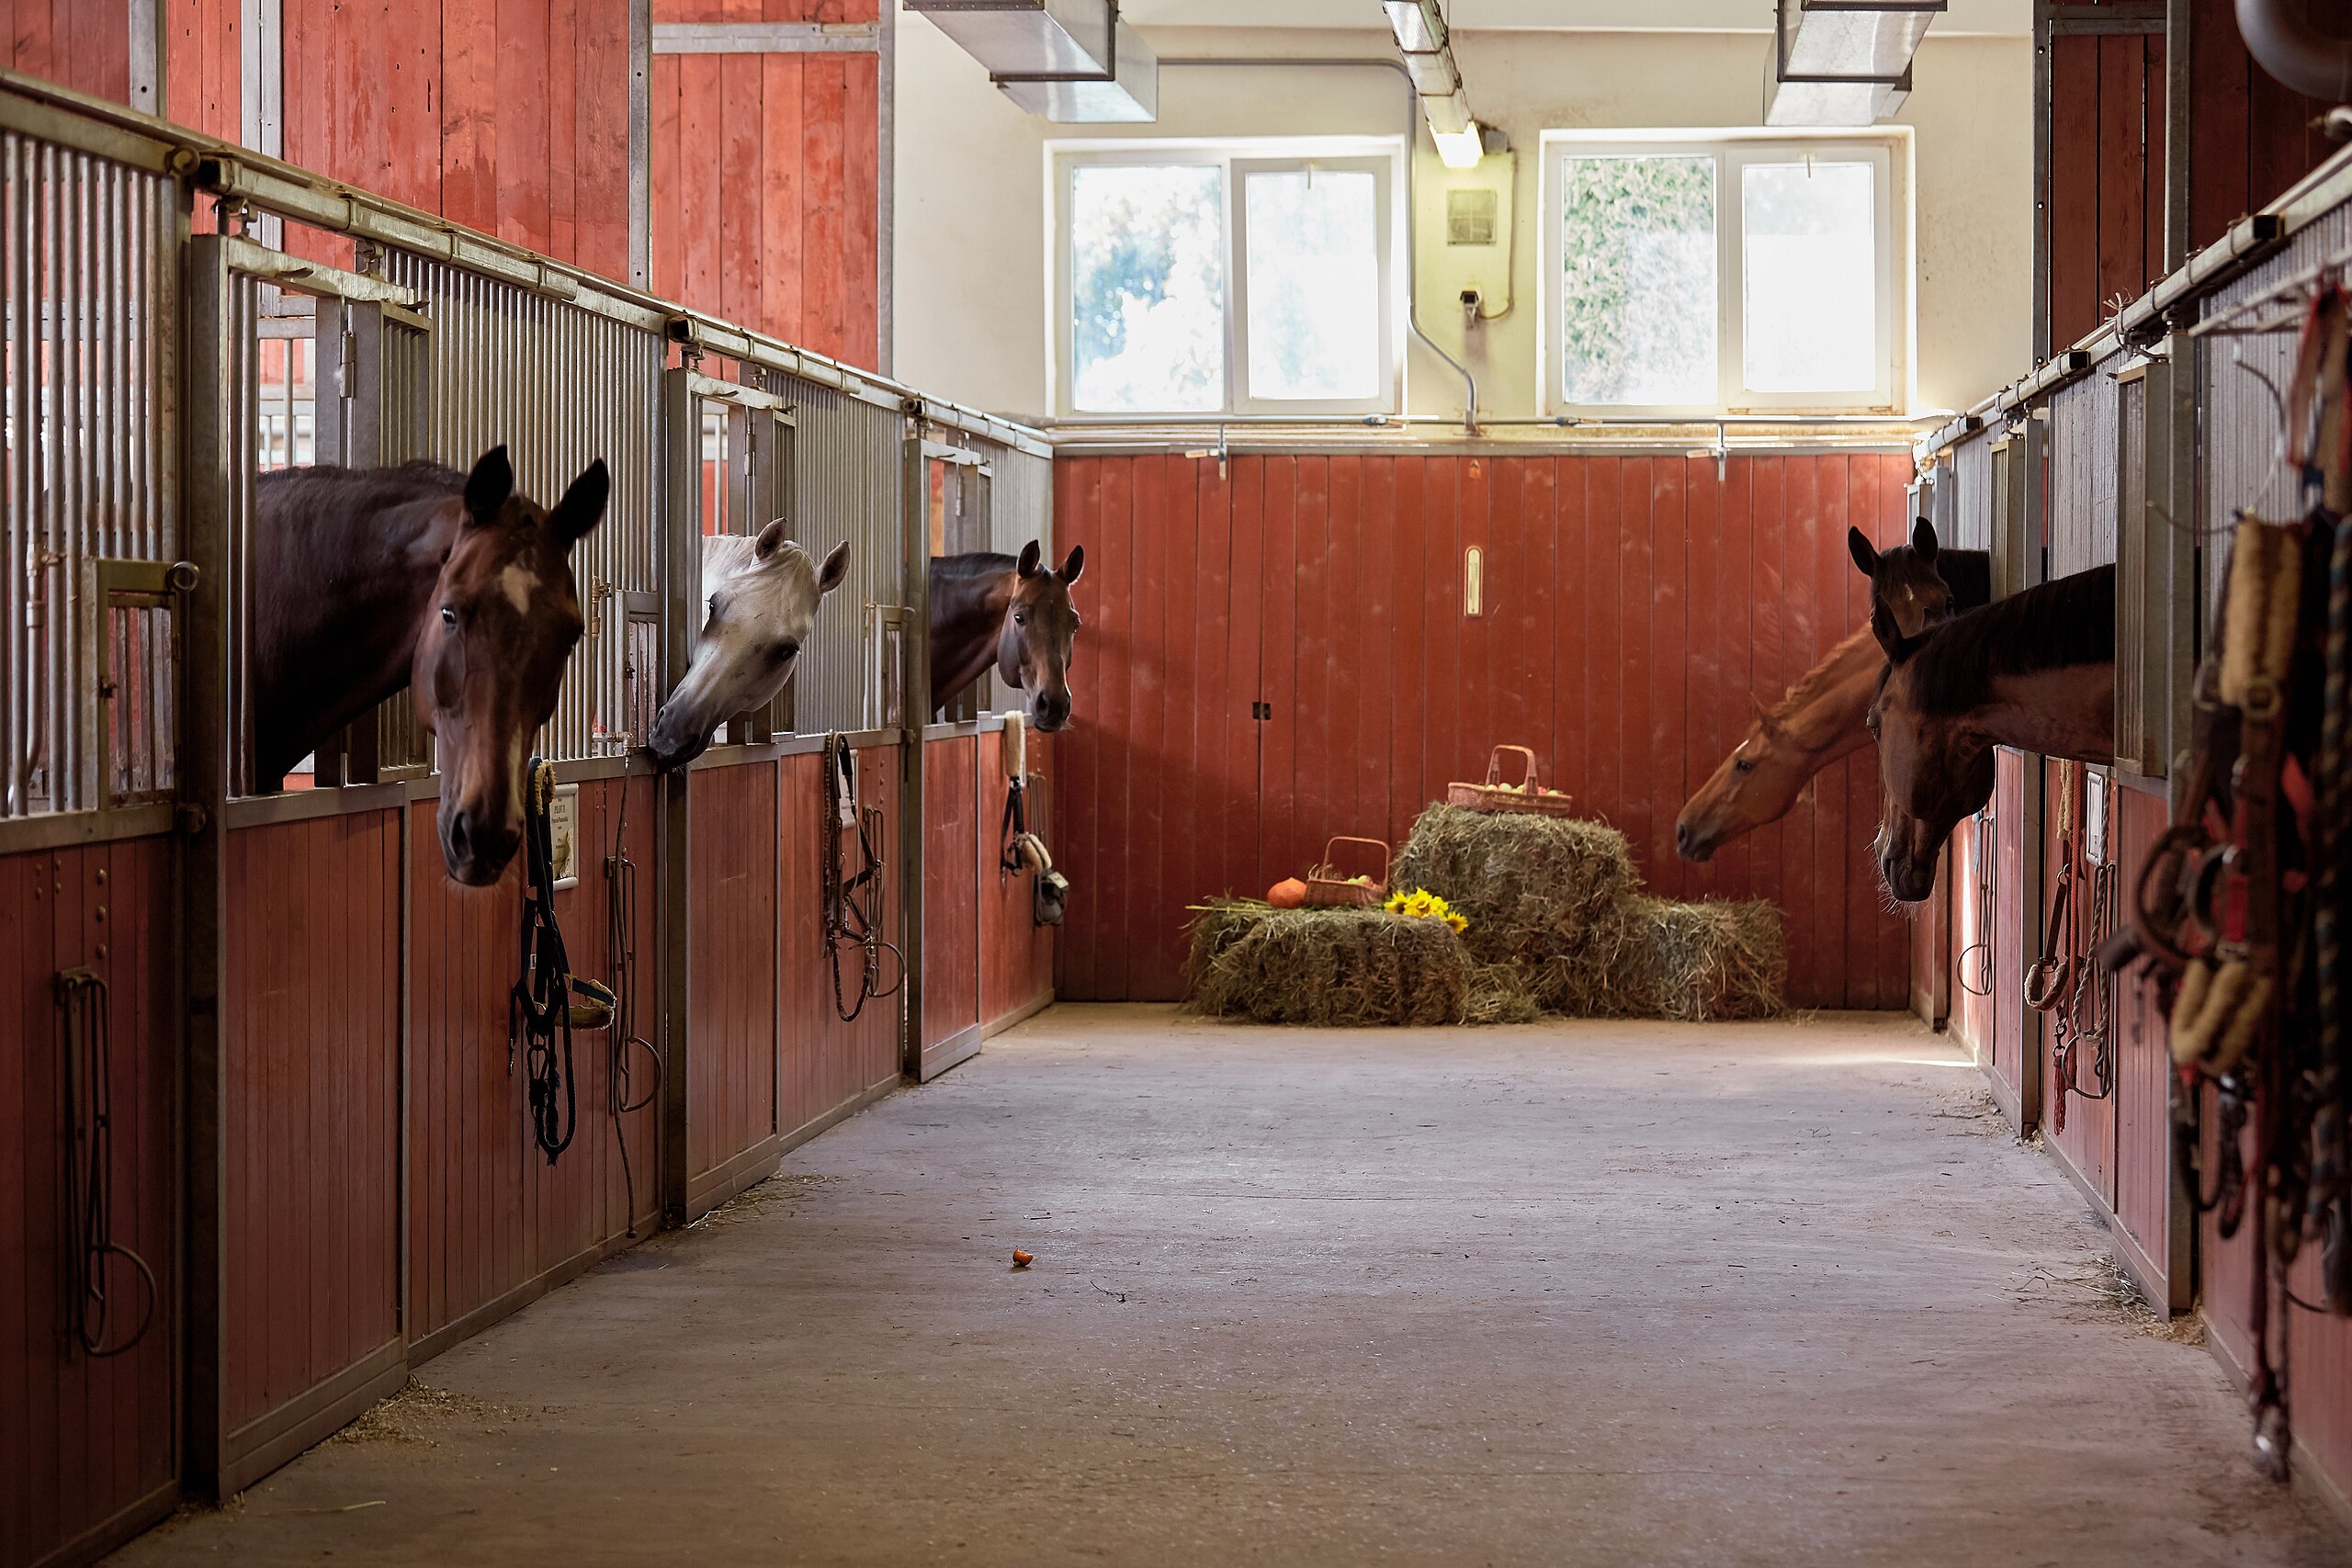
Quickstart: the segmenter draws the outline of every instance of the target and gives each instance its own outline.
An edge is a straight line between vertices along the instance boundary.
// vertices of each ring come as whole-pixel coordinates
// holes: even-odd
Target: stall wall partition
[[[1867,592],[1844,543],[1849,524],[1885,545],[1903,536],[1909,457],[1869,450],[1618,455],[1597,442],[1568,451],[1240,450],[1227,457],[1168,452],[1063,456],[1056,465],[1056,536],[1088,549],[1075,692],[1080,723],[1057,754],[1073,908],[1057,959],[1057,993],[1066,998],[1170,999],[1180,995],[1189,908],[1223,893],[1253,895],[1315,863],[1331,835],[1374,836],[1401,847],[1418,814],[1453,780],[1484,778],[1493,745],[1532,747],[1544,780],[1626,833],[1641,876],[1669,897],[1768,897],[1784,911],[1793,1006],[1902,1008],[1909,928],[1886,908],[1866,846],[1877,822],[1878,784],[1867,753],[1831,767],[1788,816],[1696,865],[1677,858],[1672,827],[1683,802],[1741,739],[1752,720],[1751,692],[1770,700],[1867,619]],[[1475,603],[1464,595],[1471,550],[1481,582]]]
[[[1048,1000],[1053,934],[1031,921],[1028,877],[1003,873],[1004,720],[979,716],[936,748],[944,818],[926,817],[919,658],[925,513],[910,478],[927,446],[953,446],[992,473],[998,528],[1048,538],[1049,450],[1029,433],[380,199],[91,98],[0,75],[10,393],[0,673],[0,1406],[25,1418],[0,1423],[0,1565],[89,1562],[196,1494],[240,1490],[356,1415],[425,1360],[662,1224],[689,1222],[772,1170],[786,1150],[922,1071],[926,1025],[984,1033]],[[256,775],[248,649],[261,473],[311,463],[470,462],[503,443],[525,493],[548,499],[599,456],[614,476],[607,513],[571,556],[584,628],[536,750],[553,764],[566,879],[552,896],[572,969],[619,992],[621,1024],[573,1037],[552,1157],[534,1134],[528,1063],[509,1010],[521,966],[522,862],[488,888],[455,885],[443,866],[433,742],[404,694],[349,725],[283,780]],[[692,769],[657,776],[639,746],[701,626],[703,539],[775,522],[813,555],[850,544],[851,579],[823,603],[793,680],[767,708],[729,717]],[[825,819],[845,792],[878,868],[865,897],[877,953],[872,987],[827,919]],[[944,900],[970,940],[936,944],[953,980],[923,1012],[924,863],[966,874]],[[266,244],[263,215],[340,231],[349,268]],[[846,792],[827,789],[836,742],[856,765]],[[1031,793],[1047,798],[1046,747],[1029,747]]]

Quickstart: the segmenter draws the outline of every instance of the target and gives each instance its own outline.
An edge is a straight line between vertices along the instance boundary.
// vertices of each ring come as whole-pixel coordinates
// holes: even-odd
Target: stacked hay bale
[[[1192,930],[1189,1007],[1206,1015],[1248,1017],[1261,1022],[1329,1026],[1420,1025],[1528,1021],[1538,1011],[1515,970],[1478,964],[1455,932],[1439,921],[1402,918],[1375,908],[1278,909],[1257,900],[1221,900],[1204,907]]]
[[[1771,1016],[1781,1010],[1786,964],[1779,912],[1766,901],[1679,903],[1645,893],[1623,834],[1597,821],[1476,811],[1439,803],[1424,811],[1395,865],[1396,883],[1438,892],[1470,919],[1464,941],[1480,961],[1517,968],[1542,1010],[1569,1016],[1646,1016],[1694,1021]]]

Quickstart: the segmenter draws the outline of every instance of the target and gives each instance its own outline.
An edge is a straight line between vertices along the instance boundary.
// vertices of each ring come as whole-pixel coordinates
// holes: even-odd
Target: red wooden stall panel
[[[1949,870],[1951,891],[1952,962],[1949,982],[1951,1003],[1951,1024],[1955,1036],[1981,1064],[1989,1065],[1994,1057],[1994,1004],[1997,889],[1993,881],[1997,860],[1996,829],[1989,818],[1984,829],[1973,818],[1962,821],[1952,837]]]
[[[173,891],[168,841],[149,840],[0,858],[0,1255],[12,1262],[0,1282],[0,1562],[30,1563],[75,1540],[107,1546],[170,1509],[174,1484],[173,1352],[176,1314],[175,1129],[178,1029],[171,1003]],[[76,1346],[66,1303],[78,1272],[63,1225],[68,1172],[63,1034],[54,986],[59,972],[86,966],[107,981],[109,995],[113,1239],[152,1267],[161,1294],[145,1336],[125,1355],[93,1359]],[[107,1343],[122,1343],[147,1307],[133,1269],[118,1258],[105,1276],[114,1306]]]
[[[659,54],[652,62],[651,285],[655,292],[858,366],[878,367],[879,74],[873,53],[763,54]],[[764,20],[872,21],[877,15],[873,0],[769,0]],[[706,0],[658,0],[657,22],[710,23],[762,17],[761,9]]]
[[[761,762],[699,769],[689,775],[692,793],[688,885],[688,1168],[694,1181],[727,1186],[730,1164],[758,1150],[778,1130],[778,773],[775,763]]]
[[[2173,1215],[2170,1189],[2172,1066],[2166,1019],[2160,1007],[2155,985],[2143,964],[2117,977],[2115,984],[2116,1116],[2115,1213],[2121,1235],[2153,1277],[2168,1279],[2170,1266],[2168,1238]],[[2154,843],[2168,823],[2168,805],[2164,796],[2124,786],[2115,792],[2119,887],[2125,901],[2131,897]],[[2118,918],[2129,919],[2127,901]]]
[[[606,1032],[575,1035],[577,1128],[571,1147],[550,1167],[530,1135],[524,1070],[507,1053],[508,999],[519,964],[520,871],[485,890],[449,883],[434,830],[434,802],[420,802],[412,812],[411,1283],[411,1339],[433,1352],[519,1305],[593,1259],[629,1230],[632,1208],[641,1234],[659,1212],[658,1108],[650,1099],[659,1069],[642,1048],[622,1055],[621,1043]],[[557,894],[557,913],[574,973],[616,982],[606,864],[622,828],[621,783],[606,779],[580,785],[580,882]],[[636,1032],[655,1032],[654,785],[649,778],[628,780],[625,847],[637,874],[623,938],[635,940]],[[625,1115],[615,1112],[616,1065],[626,1072],[626,1099],[648,1102]]]
[[[228,835],[223,1010],[226,1277],[224,1420],[232,1432],[263,1420],[399,1338],[400,1018],[400,817],[394,809],[238,829]]]
[[[924,742],[924,807],[923,1010],[922,1042],[926,1048],[942,1045],[984,1022],[980,1011],[978,828],[976,802],[977,735],[933,739]]]
[[[2020,907],[2019,890],[2024,886],[2024,759],[2020,753],[2003,747],[1996,751],[1995,827],[1996,845],[1995,886],[1996,904],[1995,986],[1992,1033],[1992,1068],[2011,1105],[2021,1104],[2026,1087],[2038,1072],[2027,1060],[2028,1043],[2023,1032],[2023,983],[2027,946],[2040,940],[2034,912]]]
[[[825,758],[819,752],[784,758],[780,800],[782,981],[778,1071],[782,1127],[788,1133],[808,1129],[898,1081],[900,1076],[899,999],[894,989],[903,977],[896,955],[884,953],[879,985],[895,993],[857,1003],[864,955],[856,947],[844,947],[839,964],[842,999],[857,1015],[852,1021],[841,1019],[824,928],[822,859]],[[883,813],[876,850],[888,869],[877,903],[885,940],[896,945],[903,930],[896,880],[899,759],[895,748],[878,747],[856,753],[862,803]],[[844,866],[853,876],[862,864],[854,847],[844,845]]]
[[[2060,1128],[2057,1049],[2060,1010],[2034,1015],[2040,1032],[2043,1119],[2047,1146],[2069,1166],[2110,1213],[2115,1204],[2116,1107],[2115,1100],[2072,1092],[2065,1096],[2064,1129]],[[2059,849],[2061,779],[2071,776],[2074,799],[2070,852],[2075,860],[2075,879],[2070,897],[2076,907],[2071,943],[2062,931],[2059,957],[2086,963],[2089,931],[2087,906],[2090,887],[2081,858],[2084,768],[2044,761],[2041,764],[2045,784],[2042,844],[2048,886],[2053,888],[2062,859]],[[2097,1089],[2093,1047],[2086,1041],[2074,1054],[2073,1078],[2082,1089]],[[2028,924],[2038,950],[2046,923],[2047,909],[2029,910]]]
[[[1866,615],[1866,590],[1842,542],[1849,521],[1888,542],[1903,531],[1903,456],[1835,454],[1713,461],[1649,457],[1240,456],[1221,480],[1215,462],[1166,455],[1072,458],[1057,464],[1057,543],[1087,546],[1077,728],[1063,741],[1056,848],[1074,883],[1072,915],[1058,942],[1057,994],[1074,999],[1162,999],[1179,994],[1187,907],[1223,891],[1253,892],[1307,865],[1338,832],[1401,840],[1449,780],[1481,776],[1492,744],[1532,746],[1548,778],[1626,832],[1649,886],[1668,897],[1772,897],[1788,917],[1792,1004],[1882,1008],[1904,1003],[1908,931],[1885,908],[1866,846],[1878,820],[1875,760],[1864,751],[1824,773],[1788,818],[1693,867],[1673,853],[1673,818],[1750,722],[1750,694],[1771,700]],[[1483,551],[1484,615],[1464,614],[1464,551]]]
[[[1053,983],[1054,928],[1038,926],[1034,918],[1034,879],[1001,869],[1003,804],[1007,789],[1001,731],[978,735],[977,823],[981,841],[979,903],[981,968],[980,1019],[989,1029],[1035,1010],[1051,997]],[[1026,813],[1032,830],[1050,831],[1052,818],[1048,740],[1034,732],[1025,738],[1029,781]]]

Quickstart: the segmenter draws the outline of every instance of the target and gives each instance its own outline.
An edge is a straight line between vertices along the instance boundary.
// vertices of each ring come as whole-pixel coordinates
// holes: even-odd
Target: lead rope
[[[2040,955],[2024,978],[2024,998],[2030,1009],[2052,1015],[2055,1038],[2053,1067],[2062,1089],[2053,1110],[2054,1130],[2062,1134],[2065,1127],[2066,1099],[2062,1087],[2071,1081],[2073,1048],[2068,1015],[2063,1004],[2073,993],[2075,931],[2070,904],[2075,871],[2073,817],[2073,763],[2062,760],[2056,767],[2059,791],[2057,853],[2060,868]]]
[[[72,1313],[76,1338],[85,1354],[96,1359],[119,1356],[141,1343],[153,1324],[161,1294],[153,1269],[134,1251],[115,1242],[112,1231],[111,1057],[110,992],[107,982],[93,971],[78,967],[59,973],[53,986],[62,1024],[68,1135],[68,1261],[72,1271]],[[106,1344],[113,1310],[107,1280],[108,1258],[125,1258],[143,1282],[145,1304],[135,1328],[118,1344]]]
[[[1990,808],[1975,815],[1974,868],[1976,884],[1974,941],[1962,950],[1958,959],[1959,978],[1963,990],[1981,998],[1991,996],[1994,985],[1994,931],[1996,917],[1996,834]],[[1973,958],[1979,979],[1972,983],[1969,973]]]
[[[551,1166],[569,1145],[577,1127],[576,1088],[572,1069],[571,976],[555,911],[549,808],[555,783],[552,762],[534,756],[527,771],[525,818],[526,876],[520,941],[521,974],[510,993],[509,1060],[520,1042],[525,1047],[529,1116],[535,1141]]]
[[[634,919],[637,867],[626,853],[629,782],[625,773],[620,781],[621,804],[616,818],[612,852],[605,861],[607,898],[607,952],[613,974],[614,1021],[609,1043],[607,1107],[624,1178],[627,1235],[636,1237],[633,1173],[623,1118],[650,1103],[659,1090],[664,1062],[660,1047],[636,1032],[634,1019],[637,959]],[[653,1083],[640,1097],[631,1094],[631,1068],[639,1048],[652,1059],[655,1069]]]
[[[902,951],[881,935],[886,895],[885,862],[875,847],[882,827],[882,810],[862,807],[856,796],[854,756],[844,737],[836,732],[827,736],[823,820],[822,906],[837,1014],[844,1022],[856,1020],[867,1000],[895,995],[904,983],[905,964]],[[856,1001],[848,1001],[842,974],[842,948],[854,947],[861,952]],[[854,875],[844,875],[842,861],[843,828],[855,825],[863,867]],[[899,963],[899,976],[888,987],[881,987],[882,954],[887,952]],[[870,902],[861,902],[860,890],[871,888]]]
[[[2111,808],[2102,826],[2103,841],[2098,847],[2100,859],[2089,871],[2087,900],[2082,911],[2087,916],[2088,931],[2080,946],[2066,1017],[2074,1036],[2073,1045],[2064,1048],[2060,1080],[2062,1094],[2094,1100],[2111,1099],[2117,1083],[2113,1032],[2115,986],[2113,971],[2091,959],[2112,936],[2118,908],[2118,871],[2112,852],[2113,813]],[[2083,1089],[2074,1068],[2074,1054],[2086,1042],[2093,1047],[2095,1089]],[[2087,857],[2090,847],[2086,837],[2084,850]],[[2085,1018],[2086,1001],[2089,1004],[2089,1019]]]

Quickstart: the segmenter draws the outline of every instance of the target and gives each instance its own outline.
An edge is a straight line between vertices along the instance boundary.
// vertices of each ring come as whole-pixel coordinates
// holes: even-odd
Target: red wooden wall
[[[130,96],[129,8],[128,5],[95,5],[86,0],[6,0],[0,10],[7,28],[6,62],[10,68],[120,103]]]
[[[777,1132],[778,1018],[778,770],[772,762],[699,769],[690,774],[693,803],[688,881],[689,1105],[688,1167],[692,1180],[727,1186],[729,1163],[752,1154]]]
[[[782,972],[779,1087],[782,1125],[788,1133],[803,1130],[855,1106],[863,1098],[899,1080],[901,1062],[897,997],[868,1000],[854,1022],[839,1019],[823,924],[821,816],[824,805],[824,757],[811,751],[782,759],[778,828]],[[862,799],[884,813],[883,839],[877,849],[891,871],[893,894],[898,856],[899,754],[895,747],[875,747],[856,753]],[[899,900],[890,896],[882,908],[886,936],[896,943],[904,926]],[[853,949],[841,958],[847,998],[854,1002],[862,958]],[[883,986],[899,978],[892,961],[886,955]]]
[[[880,141],[878,56],[872,53],[778,54],[657,54],[652,70],[651,288],[659,294],[864,367],[878,368],[877,243]],[[786,21],[871,22],[878,16],[873,0],[655,0],[656,22]]]
[[[1679,807],[1750,723],[1750,693],[1771,700],[1865,616],[1867,599],[1842,542],[1849,521],[1884,541],[1903,531],[1906,456],[1827,454],[1711,460],[1669,457],[1248,456],[1218,464],[1175,456],[1060,458],[1056,465],[1056,547],[1085,544],[1090,560],[1073,678],[1079,724],[1060,743],[1056,846],[1076,887],[1057,960],[1057,994],[1070,999],[1162,999],[1178,995],[1187,907],[1223,891],[1253,892],[1307,865],[1337,832],[1402,839],[1449,780],[1482,775],[1491,744],[1532,745],[1550,780],[1626,832],[1649,886],[1668,897],[1768,897],[1787,915],[1792,1004],[1892,1009],[1905,1003],[1907,930],[1885,908],[1865,846],[1877,823],[1878,783],[1867,751],[1826,773],[1789,817],[1696,867],[1676,858],[1670,838]],[[1463,550],[1485,551],[1486,615],[1464,615]]]
[[[2060,36],[2052,42],[2049,299],[2052,346],[2068,345],[2095,331],[2118,302],[2132,299],[2164,273],[2165,170],[2165,40],[2161,33]]]
[[[979,936],[980,886],[977,858],[978,819],[978,735],[959,735],[924,741],[924,966],[922,1042],[927,1048],[944,1044],[961,1032],[982,1025]]]
[[[228,835],[229,926],[223,1004],[227,1278],[224,1422],[233,1431],[249,1427],[399,1338],[400,826],[396,811],[373,811],[236,829]]]
[[[1034,918],[1034,887],[1030,878],[1003,872],[1000,865],[1005,789],[1001,732],[985,732],[977,737],[978,785],[976,826],[980,844],[978,900],[981,952],[980,1018],[990,1030],[1035,1009],[1050,997],[1053,986],[1054,929],[1037,927]],[[1033,732],[1025,738],[1030,784],[1029,826],[1052,837],[1052,742]]]
[[[519,862],[496,886],[472,890],[448,882],[434,827],[435,802],[412,807],[409,873],[413,903],[410,1134],[411,1340],[420,1359],[464,1335],[469,1314],[479,1323],[568,1278],[628,1232],[628,1176],[633,1176],[638,1234],[647,1234],[659,1212],[658,1105],[650,1103],[620,1119],[630,1168],[626,1177],[611,1106],[612,1045],[603,1032],[575,1035],[578,1122],[573,1144],[551,1168],[530,1139],[524,1068],[507,1056],[508,994],[517,974],[520,909]],[[620,781],[600,780],[580,785],[580,881],[557,895],[557,914],[575,974],[615,979],[604,865],[620,825]],[[657,1033],[653,783],[645,778],[628,780],[628,856],[639,868],[633,908],[638,961],[636,1029],[649,1038]],[[637,1096],[650,1091],[659,1069],[642,1050],[628,1066]]]
[[[152,840],[0,858],[0,1256],[11,1263],[0,1275],[0,1562],[33,1562],[145,1503],[141,1523],[167,1512],[175,1481],[173,1358],[176,1322],[175,1132],[179,1033],[171,1003],[172,948],[154,934],[167,930],[172,885],[168,842]],[[74,1346],[65,1312],[67,1270],[65,1115],[61,1026],[52,987],[57,973],[74,966],[95,969],[111,987],[114,1238],[154,1268],[163,1298],[147,1336],[125,1355],[94,1361]],[[130,1328],[141,1305],[140,1285],[119,1262],[107,1274],[119,1332]]]

